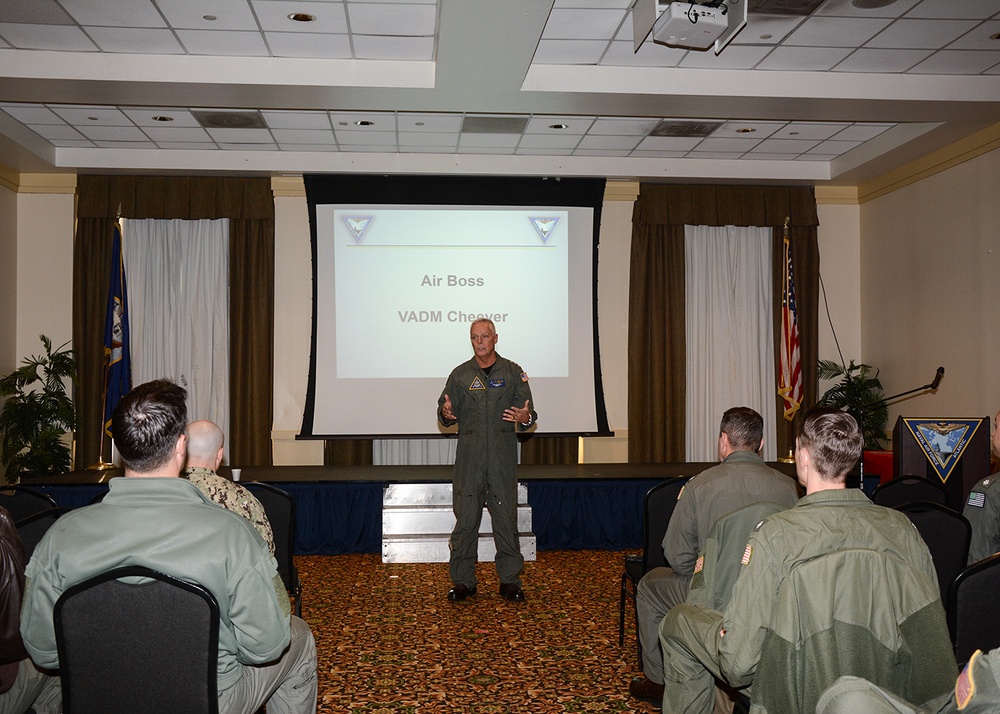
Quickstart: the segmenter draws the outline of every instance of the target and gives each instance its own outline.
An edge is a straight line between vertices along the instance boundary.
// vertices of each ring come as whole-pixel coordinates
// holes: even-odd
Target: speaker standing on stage
[[[475,356],[452,370],[438,403],[438,420],[446,427],[459,422],[459,432],[453,486],[453,507],[457,522],[450,540],[450,576],[454,586],[447,595],[450,601],[463,601],[477,593],[476,563],[478,559],[478,536],[484,502],[490,512],[496,549],[496,566],[500,584],[500,595],[511,602],[524,602],[520,578],[523,562],[518,539],[516,466],[517,462],[517,432],[530,428],[537,419],[526,374],[519,365],[498,355],[495,350],[498,338],[493,321],[481,319],[472,323],[469,333]]]

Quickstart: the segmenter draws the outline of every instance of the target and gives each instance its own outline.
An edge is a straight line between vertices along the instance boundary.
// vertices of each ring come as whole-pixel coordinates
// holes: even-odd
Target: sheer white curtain
[[[437,465],[454,463],[457,444],[457,439],[384,439],[373,441],[373,465],[419,465],[430,464]]]
[[[227,436],[228,454],[229,400],[229,325],[228,254],[229,220],[145,220],[123,220],[123,248],[128,286],[133,381],[135,385],[157,378],[170,378],[187,389],[189,420],[208,419],[219,425]]]
[[[772,232],[770,228],[685,226],[686,334],[687,365],[686,432],[687,461],[717,461],[718,428],[723,411],[734,406],[749,406],[764,416],[765,460],[775,460],[775,396],[776,384],[773,349],[771,262]]]

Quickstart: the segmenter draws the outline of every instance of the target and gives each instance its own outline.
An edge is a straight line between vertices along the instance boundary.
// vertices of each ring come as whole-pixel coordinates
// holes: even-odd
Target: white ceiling
[[[344,171],[594,175],[626,178],[856,183],[867,180],[1000,120],[1000,0],[824,0],[810,16],[759,13],[753,0],[747,26],[720,55],[645,43],[634,53],[629,0],[73,0],[2,0],[0,12],[0,162],[18,171],[285,173]],[[194,113],[259,112],[260,127],[204,127]],[[702,138],[650,135],[664,119],[708,125]],[[764,0],[772,8],[801,6],[806,0]],[[289,19],[295,13],[312,15],[310,23]]]

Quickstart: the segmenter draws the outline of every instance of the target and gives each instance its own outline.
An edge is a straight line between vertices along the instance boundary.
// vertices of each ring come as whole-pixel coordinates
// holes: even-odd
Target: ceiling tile
[[[317,129],[278,129],[272,128],[271,134],[276,142],[281,143],[312,144],[328,144],[336,143],[332,129],[321,130]]]
[[[304,111],[300,112],[288,111],[262,111],[262,115],[268,127],[272,129],[321,129],[332,132],[329,116],[326,112],[312,112]]]
[[[957,18],[985,19],[997,13],[999,9],[995,0],[924,0],[907,14],[907,17],[950,19]]]
[[[159,143],[164,141],[173,142],[200,143],[204,146],[204,144],[213,143],[212,139],[204,129],[200,128],[163,126],[164,127],[143,127],[143,131],[150,139]]]
[[[120,110],[128,117],[131,122],[138,126],[163,127],[177,128],[182,127],[200,127],[199,123],[189,111],[166,108],[144,107],[125,107]],[[168,122],[158,121],[153,117],[169,117],[173,120]]]
[[[796,16],[754,14],[748,18],[748,23],[733,40],[733,44],[769,44],[774,45],[779,43],[807,19]]]
[[[461,115],[433,114],[420,114],[408,113],[398,115],[397,119],[398,129],[401,132],[453,132],[457,135],[461,128],[463,119]]]
[[[726,48],[724,52],[717,56],[711,49],[704,52],[694,51],[689,51],[678,66],[685,68],[726,69],[748,69],[759,63],[768,53],[773,51],[771,47],[765,46],[733,45]]]
[[[63,124],[61,125],[35,125],[30,128],[40,136],[51,141],[60,140],[80,140],[84,138],[80,132],[68,125]]]
[[[81,107],[58,105],[51,107],[54,112],[71,124],[82,126],[86,125],[95,126],[133,126],[131,120],[123,113],[116,108],[110,107]]]
[[[458,143],[459,137],[459,133],[416,132],[400,131],[398,135],[398,141],[401,146],[416,147],[456,147]]]
[[[978,22],[970,20],[934,20],[902,19],[895,22],[884,31],[866,43],[865,47],[878,48],[919,49],[939,49],[952,42],[975,27]]]
[[[593,149],[577,148],[573,153],[574,156],[596,157],[626,157],[630,155],[631,151],[626,149],[622,150],[612,149]]]
[[[440,147],[431,146],[401,145],[399,148],[400,153],[422,153],[445,154],[451,154],[455,153],[455,148],[453,145]]]
[[[335,152],[339,150],[336,144],[289,144],[279,143],[279,148],[281,151],[298,152]]]
[[[747,139],[725,138],[716,138],[710,137],[705,139],[695,147],[694,151],[703,152],[737,152],[741,154],[751,149],[764,139]]]
[[[745,154],[742,158],[742,160],[771,161],[787,161],[794,158],[795,154],[771,153],[760,151],[756,151]]]
[[[0,23],[56,24],[74,24],[72,18],[53,0],[4,0],[0,5]]]
[[[103,52],[116,53],[162,54],[184,54],[184,50],[169,29],[89,27],[88,34]]]
[[[394,132],[396,128],[396,118],[394,113],[388,112],[372,112],[362,113],[340,112],[330,112],[330,118],[333,126],[338,133],[344,131],[365,131],[370,132],[387,131]],[[373,122],[369,125],[359,125],[358,122]]]
[[[158,141],[157,144],[161,149],[170,150],[193,150],[202,151],[217,150],[217,146],[213,143],[180,142],[166,141]]]
[[[688,50],[668,47],[647,41],[641,45],[638,52],[633,52],[633,43],[629,41],[613,41],[608,47],[606,52],[600,62],[601,66],[637,66],[674,67],[687,54]]]
[[[535,149],[548,147],[556,149],[571,149],[576,147],[580,143],[581,135],[568,135],[564,136],[560,135],[544,134],[527,134],[522,137],[518,147],[531,148]]]
[[[80,51],[85,52],[98,50],[92,41],[77,26],[68,26],[2,23],[0,27],[0,36],[13,47],[20,49],[43,50]]]
[[[462,154],[474,154],[493,155],[513,155],[513,147],[489,147],[475,146],[467,147],[459,146],[457,153]]]
[[[744,152],[717,152],[693,150],[686,155],[691,158],[714,160],[733,160],[740,159],[744,154]]]
[[[171,27],[178,29],[235,30],[259,30],[258,25],[249,4],[244,0],[156,0],[157,5]],[[205,19],[206,16],[216,18],[213,20]]]
[[[148,141],[126,141],[104,140],[95,140],[94,143],[98,148],[117,149],[154,149],[158,148],[155,143]]]
[[[821,140],[826,139],[848,127],[848,124],[842,123],[798,122],[791,122],[772,134],[772,138],[781,139],[806,140]]]
[[[657,158],[661,159],[666,158],[683,158],[687,155],[687,151],[652,150],[636,150],[631,153],[630,156],[638,158]]]
[[[982,23],[946,47],[950,50],[964,49],[971,50],[977,50],[1000,51],[1000,41],[991,38],[1000,32],[1000,19]]]
[[[934,50],[874,49],[862,48],[855,51],[842,62],[835,66],[832,71],[841,72],[897,73],[905,72],[930,55]]]
[[[1,106],[5,112],[15,119],[27,125],[44,124],[64,124],[64,120],[49,109],[41,105],[26,105],[22,106],[6,104]]]
[[[543,40],[538,43],[532,62],[534,64],[597,64],[602,57],[609,43],[601,40]]]
[[[725,138],[752,139],[759,140],[767,137],[782,129],[787,124],[783,122],[771,122],[730,120],[712,132],[711,138]]]
[[[874,18],[848,18],[814,17],[808,19],[786,39],[786,44],[793,46],[822,47],[856,47],[865,43],[890,24],[891,20]]]
[[[393,154],[395,150],[391,147],[375,145],[358,144],[356,145],[344,145],[340,146],[340,152],[366,153],[387,154]]]
[[[935,53],[926,60],[916,65],[910,70],[908,74],[952,74],[957,75],[978,74],[1000,63],[1000,53],[994,52],[963,50],[944,50]]]
[[[584,137],[580,143],[580,147],[592,150],[632,150],[639,142],[641,137],[635,136],[604,136],[591,134]]]
[[[839,157],[835,155],[813,154],[804,154],[794,158],[794,160],[799,161],[829,162]]]
[[[434,58],[434,46],[435,42],[433,37],[386,37],[362,35],[354,35],[353,40],[356,59],[430,61]]]
[[[557,156],[569,156],[574,155],[574,150],[571,148],[551,149],[553,148],[539,148],[527,147],[522,144],[517,148],[515,153],[519,155]]]
[[[197,55],[223,56],[230,55],[241,57],[268,56],[261,34],[253,32],[226,31],[178,30],[177,35],[189,53]]]
[[[249,143],[220,143],[219,148],[224,150],[245,152],[268,151],[275,151],[279,148],[275,144]]]
[[[554,8],[608,8],[612,7],[626,9],[631,6],[634,0],[556,0]]]
[[[895,126],[891,124],[855,124],[855,125],[847,127],[833,136],[834,140],[867,141],[879,135]]]
[[[815,154],[840,155],[860,146],[862,142],[858,141],[843,141],[829,140],[820,143],[806,153]]]
[[[348,2],[347,9],[352,33],[368,35],[415,36],[435,36],[437,9],[435,5],[372,3],[360,3]]]
[[[647,119],[633,119],[623,118],[599,117],[589,131],[588,135],[612,135],[635,136],[646,136],[659,124],[659,118]]]
[[[361,145],[382,147],[383,151],[387,147],[395,147],[397,143],[396,133],[391,131],[342,131],[338,129],[335,132],[337,142],[343,147],[350,145]]]
[[[631,16],[621,9],[570,9],[554,8],[550,14],[542,35],[542,39],[609,39],[614,37],[620,26],[627,21],[631,25]]]
[[[459,144],[460,148],[474,148],[478,147],[483,148],[511,148],[516,147],[521,135],[512,134],[461,133]]]
[[[845,59],[851,50],[844,48],[826,48],[786,47],[782,46],[774,49],[767,58],[757,65],[757,69],[799,71],[821,71],[830,69]]]
[[[560,135],[573,134],[580,135],[585,134],[594,122],[594,117],[576,117],[548,115],[536,115],[529,120],[524,130],[528,134],[553,134]],[[554,125],[565,125],[565,128],[550,128]]]
[[[863,17],[876,18],[891,18],[900,17],[915,6],[921,0],[895,0],[884,7],[868,9],[855,7],[852,0],[828,0],[815,11],[815,16]]]
[[[278,32],[318,34],[327,33],[347,34],[348,28],[344,5],[339,2],[289,2],[278,0],[254,0],[251,4],[262,30]],[[289,15],[302,13],[314,16],[316,20],[308,22],[300,22],[290,19]]]
[[[60,0],[61,5],[78,24],[87,26],[126,27],[145,27],[150,28],[165,27],[165,22],[150,0],[130,0],[126,2],[109,2],[105,0]]]
[[[817,144],[817,141],[800,139],[796,140],[777,139],[769,138],[760,143],[753,149],[753,153],[794,154],[799,154],[809,150]]]
[[[348,34],[315,34],[268,32],[264,35],[273,56],[328,59],[352,59],[352,51]]]
[[[94,141],[147,141],[146,135],[139,129],[134,127],[98,126],[78,126],[79,131],[88,138]]]
[[[220,143],[226,142],[235,143],[265,143],[271,141],[271,135],[267,130],[263,129],[231,128],[210,128],[206,130],[212,139]]]
[[[646,137],[641,142],[637,148],[644,151],[688,151],[698,144],[701,140],[700,138],[682,137]]]

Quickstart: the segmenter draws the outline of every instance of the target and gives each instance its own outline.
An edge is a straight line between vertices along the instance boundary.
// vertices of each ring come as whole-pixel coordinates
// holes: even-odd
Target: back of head
[[[178,439],[184,432],[187,424],[186,390],[167,380],[156,380],[138,386],[125,395],[114,410],[112,421],[112,434],[126,468],[139,473],[151,472],[162,466],[171,458]]]
[[[808,450],[815,468],[823,479],[836,482],[843,481],[862,455],[863,439],[856,420],[848,413],[832,408],[814,408],[806,413],[799,427],[797,438],[797,446]]]
[[[220,427],[208,420],[201,420],[190,423],[186,428],[187,438],[187,466],[197,466],[216,469],[220,451],[224,444],[224,435]]]
[[[720,432],[727,435],[732,450],[757,452],[762,444],[764,423],[762,416],[753,409],[746,407],[729,408],[724,414],[720,426]]]

